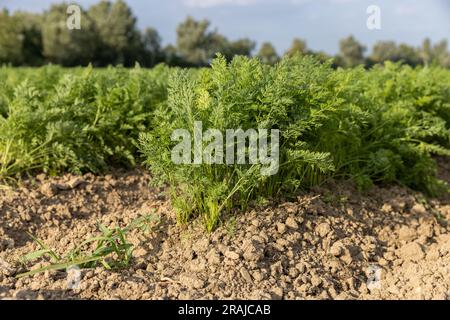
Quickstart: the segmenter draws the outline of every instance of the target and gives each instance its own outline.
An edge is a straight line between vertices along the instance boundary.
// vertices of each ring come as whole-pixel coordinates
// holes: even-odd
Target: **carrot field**
[[[153,68],[64,68],[56,66],[33,68],[1,67],[0,72],[0,108],[1,252],[7,254],[8,273],[0,276],[0,288],[34,286],[44,298],[69,298],[64,291],[55,297],[50,279],[70,266],[81,268],[86,288],[78,292],[82,298],[104,298],[111,294],[93,283],[118,283],[117,296],[124,298],[310,298],[385,298],[402,296],[389,290],[376,296],[365,284],[363,272],[370,262],[395,269],[397,259],[386,254],[393,251],[403,261],[425,258],[425,245],[447,258],[448,215],[450,136],[450,70],[437,66],[410,66],[389,62],[369,68],[359,67],[342,69],[311,56],[293,55],[273,65],[263,64],[260,59],[238,56],[229,62],[219,54],[208,67],[197,69],[171,67],[161,64]],[[251,162],[251,140],[220,142],[224,150],[210,149],[206,132],[213,129],[223,138],[229,128],[246,132],[276,130],[280,135],[267,152],[277,150],[276,170],[265,174],[269,162]],[[172,134],[177,130],[188,133],[188,145],[196,147],[216,162],[195,162],[195,148],[184,155],[183,163],[173,162],[173,151],[180,142]],[[240,160],[224,162],[225,151],[234,150],[244,143]],[[124,284],[131,274],[139,274],[151,288]],[[422,297],[442,297],[445,287]],[[204,139],[195,140],[199,122]],[[332,258],[322,260],[314,250]],[[348,285],[346,277],[361,279]],[[433,249],[431,243],[439,244],[443,248]],[[422,239],[417,248],[413,239]]]

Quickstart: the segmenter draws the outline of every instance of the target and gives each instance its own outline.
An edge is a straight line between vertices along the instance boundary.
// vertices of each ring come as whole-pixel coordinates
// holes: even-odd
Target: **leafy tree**
[[[397,61],[398,59],[398,48],[395,42],[391,41],[379,41],[374,45],[372,54],[371,54],[370,58],[373,62],[378,63],[380,63],[389,60],[393,61]]]
[[[244,39],[239,39],[235,41],[228,42],[226,46],[226,48],[224,48],[222,52],[227,59],[230,60],[236,55],[241,55],[250,57],[252,52],[255,48],[256,44],[255,42],[247,38],[242,38]]]
[[[285,52],[285,55],[290,56],[297,54],[305,55],[305,54],[309,53],[308,48],[307,50],[307,45],[306,41],[303,40],[298,38],[295,38],[292,43],[291,47]]]
[[[42,15],[25,12],[15,12],[13,16],[20,21],[21,30],[21,34],[23,38],[23,42],[22,51],[23,61],[25,65],[35,66],[42,65],[44,61],[43,53],[42,32]]]
[[[177,49],[180,55],[187,63],[199,66],[207,64],[217,51],[218,43],[225,40],[222,38],[218,37],[216,32],[208,30],[210,26],[210,22],[206,20],[197,21],[189,16],[185,21],[178,25],[176,32],[177,32]]]
[[[257,56],[260,58],[263,63],[266,63],[272,65],[279,61],[279,57],[273,45],[269,42],[264,42],[266,43],[263,43],[259,51]]]
[[[20,65],[23,61],[23,55],[22,51],[23,45],[23,36],[21,33],[21,27],[20,22],[17,17],[9,15],[8,11],[4,10],[0,13],[0,63],[10,63],[14,65]]]
[[[255,47],[255,43],[249,39],[244,38],[234,41],[230,41],[216,30],[210,30],[210,22],[206,20],[197,21],[191,17],[187,17],[187,19],[177,27],[177,53],[178,57],[183,59],[187,65],[200,66],[206,65],[214,58],[217,53],[222,53],[227,60],[231,60],[236,55],[241,55],[250,56]]]
[[[413,47],[406,44],[400,44],[398,48],[398,52],[399,60],[403,62],[412,66],[415,66],[420,64],[420,59],[419,54],[417,49]]]
[[[419,50],[419,54],[422,61],[424,65],[429,65],[433,63],[441,66],[449,68],[450,66],[450,54],[448,51],[448,44],[446,40],[443,40],[432,46],[431,40],[428,38],[423,41],[421,48]]]
[[[323,63],[324,63],[332,59],[332,57],[325,52],[323,51],[308,51],[308,55],[309,54],[313,56],[317,59]]]
[[[177,49],[174,45],[170,44],[163,48],[162,52],[163,60],[167,65],[174,66],[184,66],[184,61],[180,55],[179,54]]]
[[[450,68],[450,54],[448,51],[448,44],[447,40],[441,40],[440,42],[433,46],[433,61],[439,65],[445,67]]]
[[[94,56],[97,40],[93,22],[82,10],[81,25],[81,30],[74,29],[69,31],[66,24],[67,14],[67,4],[59,4],[57,5],[52,5],[50,9],[44,13],[42,29],[42,35],[44,55],[50,62],[67,66],[85,65],[91,62]]]
[[[162,61],[170,65],[187,67],[192,66],[206,66],[220,52],[228,62],[236,55],[251,56],[256,46],[255,42],[247,38],[238,39],[233,41],[211,28],[209,20],[197,20],[188,16],[177,28],[177,44],[162,48],[160,37],[156,29],[148,28],[142,32],[137,28],[136,19],[131,9],[124,0],[103,0],[89,8],[88,12],[82,11],[82,30],[69,30],[66,25],[68,3],[53,6],[43,14],[34,14],[26,12],[16,12],[10,15],[6,10],[0,11],[0,63],[10,63],[14,65],[22,65],[37,66],[47,62],[68,66],[83,65],[91,62],[96,66],[105,66],[111,64],[121,64],[127,67],[132,66],[137,62],[147,67],[151,67]],[[364,54],[366,47],[350,36],[340,41],[340,53],[334,57],[333,66],[351,67],[362,64],[372,65],[386,61],[400,61],[411,66],[433,64],[450,68],[450,55],[446,39],[434,44],[426,38],[420,48],[415,48],[405,44],[397,44],[392,41],[380,41],[376,43],[370,56],[366,60]],[[313,55],[323,62],[329,60],[330,56],[323,52],[315,52],[308,49],[306,41],[296,37],[284,55],[292,56],[298,53]],[[257,56],[266,64],[274,64],[280,59],[272,44],[267,42],[262,44]]]
[[[118,0],[113,3],[109,1],[103,1],[91,7],[88,12],[89,17],[94,21],[96,30],[100,38],[100,44],[96,56],[97,61],[102,65],[111,64],[122,64],[126,66],[134,65],[142,49],[142,45],[141,36],[136,26],[136,19],[133,14],[131,8],[122,0]]]
[[[401,61],[407,64],[414,66],[420,64],[420,58],[416,49],[410,46],[403,44],[398,45],[392,41],[379,41],[374,45],[372,54],[370,55],[369,60],[370,64],[382,63],[386,61],[391,61],[396,62]]]
[[[337,58],[339,64],[344,67],[351,67],[359,65],[364,64],[365,60],[364,58],[364,54],[366,47],[359,43],[353,36],[350,36],[341,40],[339,44],[340,48],[340,52]]]
[[[432,41],[428,38],[427,38],[423,41],[422,46],[420,49],[420,56],[424,65],[427,65],[431,63],[433,58],[433,50],[431,42]]]
[[[230,47],[230,43],[226,37],[218,32],[217,30],[213,30],[215,31],[211,32],[209,37],[207,41],[208,62],[209,62],[215,57],[217,53],[223,53],[228,51]]]
[[[161,38],[158,33],[156,29],[152,28],[146,28],[142,36],[143,50],[143,59],[145,66],[151,67],[163,60],[163,52],[161,46]]]

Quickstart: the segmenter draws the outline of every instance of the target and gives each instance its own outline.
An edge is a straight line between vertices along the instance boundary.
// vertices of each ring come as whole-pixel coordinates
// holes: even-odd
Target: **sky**
[[[162,37],[164,44],[175,43],[176,37],[176,26],[189,15],[197,19],[205,18],[211,21],[211,26],[232,40],[245,37],[255,40],[259,45],[266,40],[274,44],[280,54],[290,46],[293,38],[298,37],[306,40],[309,48],[335,54],[338,50],[338,40],[351,34],[370,49],[377,40],[391,40],[416,46],[420,45],[424,38],[429,37],[434,42],[444,39],[450,40],[450,0],[248,0],[125,0],[138,18],[138,28],[155,27]],[[0,0],[0,8],[6,8],[10,11],[21,10],[41,12],[58,0]],[[380,8],[381,30],[369,30],[365,24],[369,16],[366,9],[371,5],[376,5]],[[79,0],[75,1],[85,9],[99,0]]]

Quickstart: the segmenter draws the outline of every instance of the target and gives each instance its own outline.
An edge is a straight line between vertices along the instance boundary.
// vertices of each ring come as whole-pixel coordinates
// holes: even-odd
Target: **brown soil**
[[[402,187],[375,187],[367,193],[360,194],[348,183],[335,183],[299,196],[293,200],[256,206],[248,212],[227,218],[213,234],[207,236],[198,221],[186,227],[177,226],[169,204],[161,191],[147,186],[151,178],[143,171],[137,170],[98,177],[89,174],[79,178],[68,175],[57,179],[40,176],[26,181],[18,188],[0,190],[0,299],[282,299],[450,299],[450,234],[447,222],[450,218],[450,197],[428,200],[421,194]],[[99,267],[92,270],[82,270],[80,289],[69,289],[66,271],[51,271],[16,280],[13,275],[26,270],[17,261],[19,257],[38,248],[25,232],[30,232],[61,254],[66,252],[87,238],[98,234],[97,222],[101,222],[108,226],[124,226],[137,217],[154,211],[160,218],[160,222],[151,232],[146,234],[138,230],[132,232],[128,238],[136,247],[131,267],[118,271],[109,271]],[[448,159],[441,159],[440,165],[441,176],[450,182],[450,167]],[[381,277],[379,282],[370,282],[374,274]]]

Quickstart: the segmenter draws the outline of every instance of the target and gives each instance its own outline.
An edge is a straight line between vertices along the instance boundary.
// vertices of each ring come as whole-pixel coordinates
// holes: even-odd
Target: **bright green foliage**
[[[40,77],[33,77],[36,71],[27,71],[29,77],[22,81],[21,76],[16,79],[20,83],[8,85],[8,79],[4,94],[0,95],[1,100],[0,131],[0,178],[34,170],[45,171],[55,174],[64,170],[79,173],[87,171],[98,172],[112,165],[135,165],[136,143],[139,132],[147,130],[151,117],[151,113],[158,103],[166,99],[166,80],[168,69],[161,66],[149,71],[138,68],[128,70],[119,68],[105,70],[79,69],[69,72],[54,67],[44,68],[37,72]]]
[[[390,63],[367,70],[362,67],[334,70],[331,64],[310,56],[293,55],[272,66],[264,63],[258,58],[252,59],[242,56],[227,62],[228,57],[219,57],[212,62],[211,68],[180,70],[159,66],[151,70],[114,68],[104,69],[81,68],[67,69],[51,66],[38,69],[16,69],[4,67],[0,71],[0,179],[43,171],[55,174],[62,172],[100,172],[112,166],[134,166],[140,146],[145,163],[151,170],[155,180],[167,185],[180,222],[185,223],[195,216],[201,217],[208,231],[217,226],[223,213],[239,208],[245,209],[249,202],[295,193],[299,189],[319,184],[331,177],[351,179],[364,189],[375,183],[398,183],[433,195],[447,187],[436,176],[436,166],[433,155],[450,155],[450,71],[433,66],[416,68]],[[193,134],[195,121],[202,121],[204,131],[217,128],[225,136],[225,129],[280,129],[280,168],[274,176],[263,176],[260,164],[174,164],[170,152],[179,142],[171,139],[174,129],[185,129]],[[203,140],[203,149],[211,142]]]
[[[363,188],[375,182],[400,183],[431,193],[438,191],[443,185],[436,178],[433,154],[449,154],[449,72],[441,69],[414,69],[393,64],[367,71],[361,68],[334,71],[328,63],[323,64],[311,57],[294,56],[283,60],[274,66],[269,66],[256,59],[237,57],[229,65],[221,56],[212,62],[212,66],[197,73],[187,70],[173,72],[169,80],[168,102],[154,113],[157,125],[148,133],[141,136],[142,151],[146,157],[146,163],[154,174],[168,184],[180,223],[185,223],[193,216],[201,216],[208,231],[212,230],[220,220],[221,213],[239,206],[244,209],[250,200],[293,192],[299,188],[318,184],[330,176],[352,178]],[[170,139],[174,129],[186,129],[193,135],[194,121],[202,121],[204,130],[215,128],[223,132],[227,129],[280,129],[280,170],[276,175],[267,177],[260,174],[259,165],[242,164],[228,165],[224,164],[178,165],[171,162],[171,151],[178,142]]]
[[[435,178],[436,166],[434,161],[431,157],[432,154],[449,155],[450,139],[450,73],[446,70],[438,68],[422,68],[416,69],[387,62],[384,67],[377,67],[366,74],[363,89],[366,95],[375,101],[379,107],[374,115],[376,123],[370,137],[371,144],[381,146],[372,150],[372,159],[365,168],[367,176],[376,176],[378,180],[385,182],[399,182],[414,188],[434,194],[441,189],[442,183]]]
[[[293,191],[302,186],[314,185],[322,181],[325,175],[334,171],[333,156],[321,148],[321,141],[329,141],[334,137],[335,129],[331,121],[345,101],[336,90],[337,82],[329,65],[309,58],[302,60],[298,57],[286,59],[272,68],[257,59],[238,57],[227,66],[225,59],[219,58],[214,61],[211,69],[205,69],[197,74],[187,71],[179,71],[173,74],[169,81],[169,92],[168,105],[161,108],[155,116],[159,125],[150,133],[142,136],[142,149],[152,172],[170,185],[174,205],[181,222],[187,222],[192,215],[201,215],[208,230],[212,230],[219,221],[221,210],[230,210],[239,204],[244,210],[250,199],[267,196],[275,196],[284,191]],[[202,121],[204,129],[213,128],[223,132],[227,129],[281,129],[279,174],[269,177],[261,175],[259,164],[229,165],[224,164],[178,165],[171,162],[171,150],[178,142],[170,140],[173,130],[183,128],[193,132],[194,121]]]
[[[103,225],[99,224],[99,228],[101,232],[100,236],[90,238],[85,240],[64,256],[60,256],[41,241],[30,234],[28,235],[39,245],[39,250],[27,254],[20,259],[22,264],[44,257],[48,257],[53,262],[49,265],[20,274],[15,277],[20,278],[29,276],[49,270],[61,270],[76,266],[83,268],[94,268],[100,264],[107,269],[118,269],[127,267],[132,259],[134,247],[127,239],[127,233],[139,228],[142,232],[147,232],[160,220],[156,215],[152,214],[139,217],[133,221],[126,227],[122,229],[118,227],[111,229]]]

